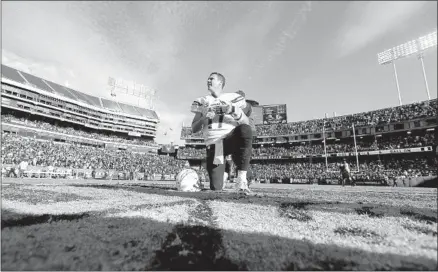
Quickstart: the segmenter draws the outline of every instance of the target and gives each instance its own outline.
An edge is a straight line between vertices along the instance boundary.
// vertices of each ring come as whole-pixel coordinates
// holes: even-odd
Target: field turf
[[[307,185],[257,184],[253,186],[254,196],[240,196],[231,191],[221,192],[204,191],[196,193],[177,192],[173,188],[173,183],[159,182],[144,182],[140,183],[72,180],[4,179],[2,183],[1,270],[365,270],[437,270],[437,189],[394,187],[350,187]]]

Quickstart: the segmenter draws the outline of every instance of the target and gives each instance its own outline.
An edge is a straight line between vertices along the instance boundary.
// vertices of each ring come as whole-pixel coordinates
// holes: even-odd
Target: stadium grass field
[[[171,182],[136,182],[30,179],[4,179],[2,183],[2,270],[437,270],[437,189],[421,188],[377,187],[355,187],[271,184],[254,184],[254,196],[240,196],[232,192],[213,192],[208,190],[196,193],[176,192]]]

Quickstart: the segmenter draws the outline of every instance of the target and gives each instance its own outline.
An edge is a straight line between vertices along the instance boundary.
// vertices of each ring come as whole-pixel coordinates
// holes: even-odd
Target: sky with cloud
[[[199,1],[103,2],[92,1],[74,2],[36,2],[2,2],[2,63],[92,95],[111,98],[107,83],[110,76],[141,83],[157,90],[156,108],[161,120],[157,138],[158,143],[182,143],[179,139],[182,122],[189,124],[193,116],[190,112],[190,105],[194,98],[207,94],[206,81],[210,71],[222,72],[227,79],[225,92],[244,90],[248,98],[257,100],[262,104],[287,104],[289,122],[323,117],[325,113],[341,115],[399,105],[392,67],[378,65],[376,54],[380,52],[433,31],[437,28],[437,1],[316,2],[249,2],[245,1],[203,2]],[[414,57],[396,62],[403,102],[410,103],[427,99],[420,62]],[[425,65],[432,98],[437,97],[437,54],[435,48],[425,55]],[[138,105],[138,99],[118,96],[122,101]]]

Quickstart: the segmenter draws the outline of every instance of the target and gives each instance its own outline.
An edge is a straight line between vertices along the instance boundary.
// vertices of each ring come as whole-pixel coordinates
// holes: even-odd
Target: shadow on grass
[[[89,213],[74,214],[70,214],[52,215],[48,214],[38,215],[19,215],[9,211],[5,213],[10,215],[9,216],[2,213],[1,229],[15,227],[20,227],[33,225],[38,224],[55,222],[60,221],[72,221],[81,219],[89,216]]]
[[[214,200],[227,202],[244,203],[249,203],[259,205],[271,205],[279,207],[280,214],[302,221],[307,221],[312,220],[305,211],[326,211],[346,214],[354,213],[376,218],[381,218],[385,216],[398,217],[408,217],[415,221],[429,223],[438,223],[438,217],[436,209],[422,208],[409,206],[400,201],[402,205],[398,206],[387,205],[379,203],[377,204],[358,202],[354,203],[345,203],[338,201],[320,201],[313,199],[293,199],[292,197],[276,196],[263,196],[259,195],[249,196],[244,196],[236,194],[232,192],[217,192],[206,190],[199,192],[180,192],[173,189],[152,186],[123,186],[101,185],[72,185],[76,187],[89,187],[112,190],[126,190],[149,194],[154,194],[166,196],[175,196],[193,198],[202,201],[209,201]],[[294,210],[291,214],[287,215],[286,210],[290,211]],[[326,192],[329,194],[333,192]]]
[[[416,256],[402,256],[394,254],[372,252],[329,244],[315,244],[308,240],[290,239],[258,233],[243,233],[215,228],[213,214],[205,203],[201,203],[190,215],[196,218],[192,224],[173,224],[139,217],[133,218],[119,217],[83,216],[79,218],[62,217],[73,219],[47,222],[42,222],[41,218],[35,215],[33,225],[31,216],[26,219],[29,224],[10,224],[2,229],[2,270],[9,270],[222,270],[433,270],[437,268],[437,260]],[[9,211],[7,217],[18,218],[23,216]],[[346,233],[350,230],[338,230]],[[196,220],[204,222],[198,224]]]

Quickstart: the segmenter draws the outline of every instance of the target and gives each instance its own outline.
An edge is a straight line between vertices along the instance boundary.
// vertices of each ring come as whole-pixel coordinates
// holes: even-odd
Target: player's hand
[[[216,114],[232,114],[234,108],[230,102],[225,101],[221,101],[221,105],[215,107],[215,110]]]
[[[204,116],[209,119],[213,119],[216,114],[214,110],[212,108],[208,108],[208,110],[207,108]]]
[[[201,110],[202,116],[203,116],[205,117],[211,109],[209,106],[205,105],[204,104]]]

